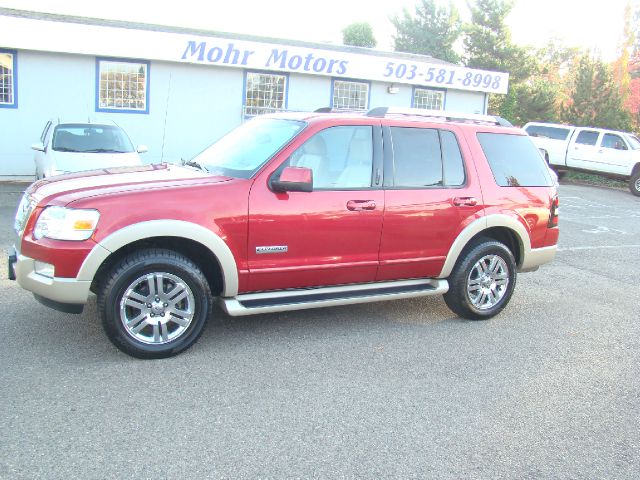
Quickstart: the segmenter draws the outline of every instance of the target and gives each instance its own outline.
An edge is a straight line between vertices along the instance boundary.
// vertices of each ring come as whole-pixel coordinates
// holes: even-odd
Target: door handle
[[[375,201],[371,200],[351,200],[347,202],[347,209],[351,211],[375,210],[376,206]]]
[[[477,199],[474,197],[455,197],[453,200],[453,205],[456,206],[473,206],[477,205]]]

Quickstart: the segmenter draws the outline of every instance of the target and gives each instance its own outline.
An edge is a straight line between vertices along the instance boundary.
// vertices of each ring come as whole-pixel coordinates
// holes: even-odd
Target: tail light
[[[550,212],[548,224],[548,228],[558,227],[559,207],[559,198],[556,194],[552,199],[550,208]]]

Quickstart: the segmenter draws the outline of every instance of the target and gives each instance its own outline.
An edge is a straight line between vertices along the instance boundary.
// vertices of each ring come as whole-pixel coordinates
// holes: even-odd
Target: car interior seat
[[[351,188],[362,188],[371,186],[372,162],[372,143],[369,131],[366,130],[361,132],[356,132],[350,143],[347,155],[346,166],[338,178],[335,184],[336,187]]]

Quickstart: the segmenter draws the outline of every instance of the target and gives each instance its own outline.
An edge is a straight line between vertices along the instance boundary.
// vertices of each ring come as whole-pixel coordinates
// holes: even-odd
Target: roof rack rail
[[[487,123],[507,127],[514,127],[509,121],[499,116],[495,116],[438,110],[433,110],[413,108],[377,107],[367,111],[366,116],[383,118],[388,114],[428,117],[450,121],[457,121],[481,123]]]
[[[325,107],[319,107],[312,112],[317,113],[340,113],[345,114],[352,113],[365,114],[368,112],[362,109],[356,108],[347,108]]]

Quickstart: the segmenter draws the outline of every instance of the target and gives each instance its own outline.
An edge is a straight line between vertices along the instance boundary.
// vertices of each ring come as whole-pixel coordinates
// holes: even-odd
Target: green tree
[[[547,122],[557,122],[559,118],[558,106],[559,90],[558,84],[550,82],[540,76],[519,84],[513,84],[505,98],[504,96],[500,107],[499,114],[513,123],[521,126],[530,121]]]
[[[528,55],[525,49],[512,43],[510,30],[504,21],[513,7],[513,0],[476,0],[468,5],[471,12],[471,23],[466,25],[464,29],[464,36],[465,62],[467,67],[506,72],[510,73],[510,82],[517,83],[529,77],[536,69],[535,61]]]
[[[561,110],[561,117],[563,121],[581,126],[590,126],[622,130],[630,130],[632,126],[632,119],[630,113],[624,108],[624,100],[616,83],[610,66],[598,59],[594,60],[584,54],[579,60],[569,82],[568,100]]]
[[[371,48],[376,47],[377,42],[373,34],[373,30],[370,24],[366,22],[356,22],[349,25],[342,30],[343,38],[343,44],[347,45]]]
[[[437,6],[434,0],[421,0],[415,8],[415,14],[411,15],[407,9],[403,10],[402,16],[396,16],[390,19],[397,31],[394,37],[394,47],[397,51],[427,55],[453,63],[459,63],[461,59],[453,46],[460,36],[462,27],[458,11],[452,3],[447,6]]]

